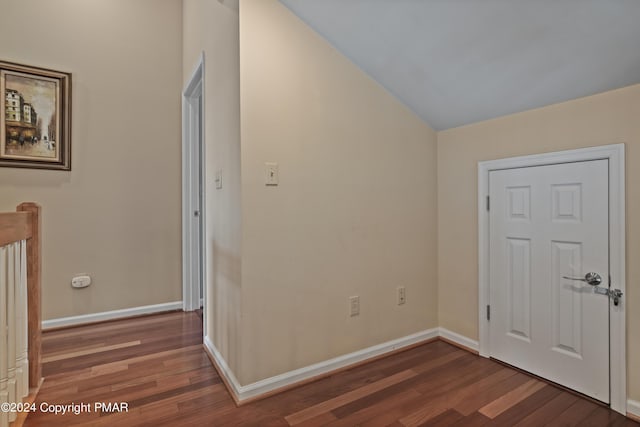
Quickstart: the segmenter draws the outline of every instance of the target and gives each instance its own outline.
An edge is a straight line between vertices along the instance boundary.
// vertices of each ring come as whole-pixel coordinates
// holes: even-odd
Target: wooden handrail
[[[0,213],[0,247],[22,240],[26,240],[32,237],[31,220],[31,214],[24,212],[16,212],[14,213]]]
[[[30,388],[38,388],[42,379],[41,368],[41,244],[41,208],[37,203],[27,202],[19,205],[14,213],[0,213],[0,247],[22,240],[26,240],[27,264],[28,333],[29,383]]]

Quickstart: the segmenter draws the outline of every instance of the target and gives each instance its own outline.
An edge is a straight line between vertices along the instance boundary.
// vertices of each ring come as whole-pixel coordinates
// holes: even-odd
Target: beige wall
[[[640,294],[640,264],[634,261],[640,257],[640,170],[634,166],[640,163],[640,84],[622,89],[438,133],[438,208],[439,222],[438,249],[439,323],[444,327],[474,339],[478,337],[478,320],[477,185],[477,161],[624,142],[626,147],[627,278],[627,347],[629,399],[640,400],[640,342],[637,338],[640,333],[640,309],[634,305]]]
[[[211,0],[185,0],[183,4],[183,79],[186,84],[191,77],[203,51],[205,56],[205,98],[204,102],[205,114],[204,121],[206,161],[206,206],[207,334],[233,371],[237,371],[240,354],[239,341],[241,312],[240,241],[241,218],[240,203],[240,127],[239,84],[239,21],[236,3],[228,0],[224,4]],[[215,189],[215,172],[222,169],[223,189]]]
[[[436,243],[436,143],[435,132],[275,0],[243,0],[240,4],[240,31],[243,228],[242,232],[243,358],[238,378],[244,384],[437,326]],[[278,162],[280,169],[280,186],[267,188],[264,183],[264,162]],[[360,295],[361,316],[348,317],[348,296]],[[407,305],[396,306],[396,286],[406,286]]]
[[[0,59],[73,72],[72,172],[0,168],[0,211],[12,210],[21,201],[37,201],[43,206],[43,317],[48,319],[180,300],[180,102],[182,27],[180,2],[172,0],[48,0],[0,1]],[[94,282],[88,289],[73,290],[70,286],[72,275],[85,272],[92,275]]]

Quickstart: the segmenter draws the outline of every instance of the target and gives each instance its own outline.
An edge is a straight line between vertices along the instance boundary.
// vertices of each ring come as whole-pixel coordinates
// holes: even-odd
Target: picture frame
[[[71,171],[71,73],[13,63],[0,60],[0,167],[43,169]]]

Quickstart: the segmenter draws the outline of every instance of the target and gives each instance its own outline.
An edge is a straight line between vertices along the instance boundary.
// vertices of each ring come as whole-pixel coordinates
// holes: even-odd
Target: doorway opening
[[[183,311],[192,311],[203,308],[203,316],[207,316],[204,306],[206,299],[206,271],[205,220],[206,216],[205,207],[205,177],[204,112],[204,54],[202,54],[190,79],[186,85],[182,95],[182,235]]]

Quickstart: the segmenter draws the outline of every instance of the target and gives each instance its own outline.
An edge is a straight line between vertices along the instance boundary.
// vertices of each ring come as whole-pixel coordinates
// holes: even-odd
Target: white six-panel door
[[[572,163],[491,171],[489,175],[490,199],[489,225],[490,253],[490,350],[493,357],[573,389],[604,402],[609,402],[609,296],[596,293],[594,287],[584,282],[564,277],[583,278],[587,272],[596,272],[603,278],[602,287],[608,287],[609,268],[608,181],[608,160],[596,160]]]

